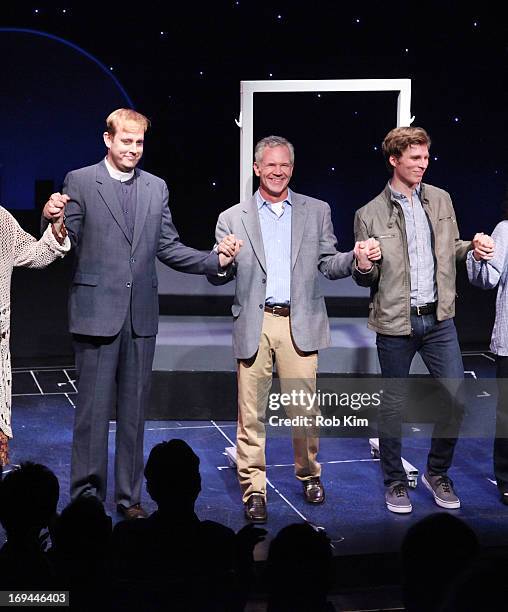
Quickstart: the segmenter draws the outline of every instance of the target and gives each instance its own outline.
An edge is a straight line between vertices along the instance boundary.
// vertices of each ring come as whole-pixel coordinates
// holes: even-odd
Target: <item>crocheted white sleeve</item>
[[[63,257],[70,248],[70,241],[67,236],[62,246],[55,240],[50,225],[46,230],[40,240],[36,240],[33,236],[23,230],[11,214],[0,206],[0,428],[8,437],[12,437],[11,422],[11,371],[9,347],[10,333],[10,285],[13,266],[23,266],[33,268],[43,268],[59,257]]]
[[[12,243],[12,261],[14,266],[20,266],[32,268],[44,268],[57,258],[63,257],[70,248],[70,241],[67,237],[61,246],[53,235],[51,225],[48,226],[41,239],[37,240],[28,233],[24,231],[10,214],[11,219],[12,233],[13,238]]]

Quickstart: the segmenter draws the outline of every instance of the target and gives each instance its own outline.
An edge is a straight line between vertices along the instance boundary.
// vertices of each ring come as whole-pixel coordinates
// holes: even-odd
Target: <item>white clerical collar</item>
[[[108,162],[107,157],[104,160],[108,172],[111,177],[116,180],[123,182],[130,180],[134,175],[134,169],[129,172],[124,172],[120,171],[115,168]]]

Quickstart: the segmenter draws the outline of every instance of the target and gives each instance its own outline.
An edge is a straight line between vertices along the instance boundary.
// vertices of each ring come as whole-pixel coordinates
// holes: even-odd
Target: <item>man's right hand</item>
[[[44,218],[52,222],[63,217],[65,206],[70,199],[68,195],[64,195],[57,192],[52,194],[43,209],[43,214]]]
[[[225,236],[222,240],[217,246],[217,251],[219,255],[219,262],[221,267],[224,268],[228,266],[232,262],[239,252],[241,247],[243,246],[243,240],[236,238],[234,234],[230,234]]]

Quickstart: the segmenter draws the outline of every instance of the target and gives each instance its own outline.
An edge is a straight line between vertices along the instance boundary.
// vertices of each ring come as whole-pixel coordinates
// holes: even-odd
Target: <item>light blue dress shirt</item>
[[[411,288],[410,297],[412,306],[419,306],[437,301],[437,291],[435,279],[435,264],[432,246],[432,235],[430,223],[420,200],[421,190],[421,184],[412,191],[412,202],[403,194],[396,191],[389,185],[393,197],[401,206],[405,220],[407,242],[410,265]]]
[[[258,189],[256,193],[256,199],[265,254],[267,278],[265,304],[290,304],[291,264],[291,216],[292,210],[291,191],[288,189],[288,197],[284,200],[282,214],[278,216],[269,202],[264,201]]]

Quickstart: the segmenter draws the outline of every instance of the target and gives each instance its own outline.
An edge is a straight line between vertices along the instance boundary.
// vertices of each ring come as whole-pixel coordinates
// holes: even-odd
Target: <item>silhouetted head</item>
[[[59,497],[59,484],[55,475],[50,469],[43,465],[25,461],[21,466],[8,473],[0,484],[0,520],[9,537],[14,534],[39,533],[42,528],[46,527],[55,514]]]
[[[293,524],[283,528],[271,542],[267,560],[267,580],[270,604],[269,610],[294,610],[307,609],[320,610],[325,604],[328,590],[331,584],[332,568],[332,551],[329,539],[324,532],[318,531],[307,523]],[[314,607],[308,609],[309,600]]]
[[[439,612],[498,612],[505,609],[508,598],[508,585],[506,578],[508,567],[508,559],[504,550],[488,552],[484,558],[473,561],[472,565],[460,574],[450,588],[442,606],[439,608]]]
[[[111,535],[112,527],[111,517],[106,514],[102,502],[94,496],[80,496],[65,507],[57,521],[55,529],[55,548],[61,554],[68,556],[76,554],[82,557],[86,555],[91,556],[101,555],[106,549]]]
[[[430,612],[434,610],[455,577],[466,568],[477,555],[479,548],[477,537],[471,528],[463,521],[457,517],[447,513],[441,512],[426,517],[409,528],[403,541],[401,548],[404,578],[404,598],[407,610]],[[432,581],[432,588],[429,588],[428,581],[414,579],[418,576],[427,575],[429,572],[440,579]]]
[[[153,447],[146,464],[144,472],[147,483],[147,490],[152,499],[160,506],[170,504],[174,507],[193,505],[201,489],[201,479],[199,469],[200,460],[187,443],[179,439],[173,439],[162,442]]]

